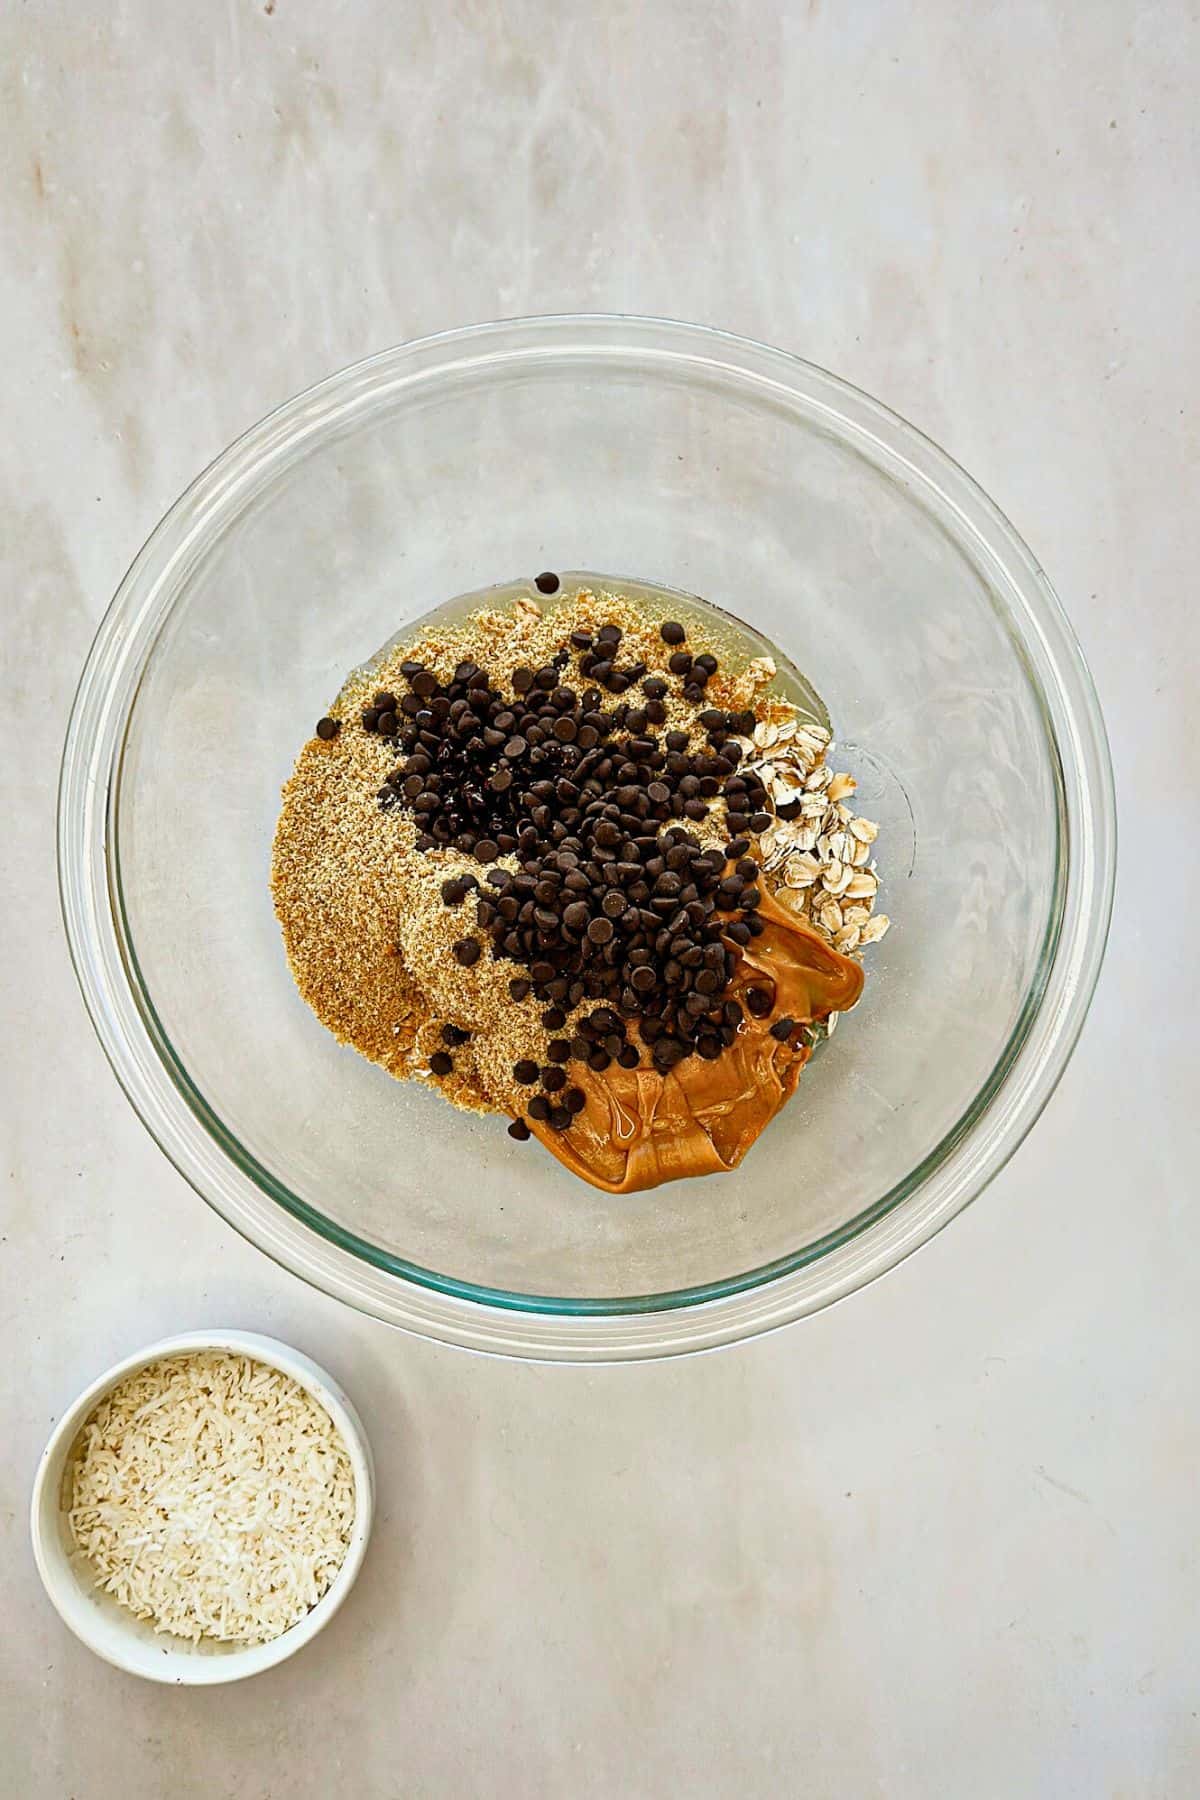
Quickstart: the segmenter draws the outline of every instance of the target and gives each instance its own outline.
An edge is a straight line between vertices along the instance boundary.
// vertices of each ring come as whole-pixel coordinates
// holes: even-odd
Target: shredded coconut
[[[175,1356],[154,1362],[122,1381],[100,1402],[80,1434],[69,1478],[69,1519],[78,1547],[94,1566],[97,1584],[154,1628],[195,1642],[203,1637],[244,1644],[268,1642],[298,1622],[325,1594],[347,1554],[355,1513],[354,1475],[344,1441],[325,1409],[290,1376],[246,1356],[216,1351]]]

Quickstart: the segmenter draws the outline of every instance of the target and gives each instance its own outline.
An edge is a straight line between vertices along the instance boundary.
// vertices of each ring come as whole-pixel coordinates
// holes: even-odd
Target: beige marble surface
[[[0,545],[5,729],[0,1298],[5,1362],[0,1792],[33,1800],[286,1795],[942,1797],[1187,1796],[1200,1783],[1196,1107],[1196,556],[1199,15],[1193,3],[955,5],[879,0],[611,0],[611,4],[117,0],[10,1],[0,12]],[[1078,1056],[1036,1132],[980,1204],[872,1291],[773,1339],[697,1362],[595,1373],[485,1363],[397,1337],[285,1276],[225,1228],[166,1166],[110,1079],[76,996],[58,922],[52,854],[55,766],[73,684],[95,623],[134,549],[190,476],[264,411],[323,373],[402,337],[489,316],[580,307],[655,311],[717,323],[793,348],[874,391],[945,444],[1004,505],[1041,556],[1083,636],[1111,722],[1123,819],[1124,867],[1109,963]],[[331,1364],[358,1398],[379,1452],[381,1513],[366,1576],[334,1626],[293,1664],[236,1691],[162,1692],[112,1673],[66,1634],[44,1600],[29,1555],[24,1509],[34,1462],[53,1417],[100,1364],[163,1330],[209,1320],[274,1330]]]

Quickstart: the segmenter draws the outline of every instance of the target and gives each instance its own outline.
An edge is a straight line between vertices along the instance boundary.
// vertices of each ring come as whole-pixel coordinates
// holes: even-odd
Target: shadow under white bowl
[[[146,1679],[177,1685],[212,1685],[244,1679],[281,1663],[307,1644],[336,1613],[356,1579],[369,1537],[373,1513],[374,1475],[370,1446],[354,1406],[328,1373],[302,1353],[270,1337],[234,1330],[188,1332],[154,1342],[112,1366],[86,1389],[58,1421],[40,1461],[31,1498],[31,1530],[35,1560],[48,1595],[63,1621],[88,1648],[117,1668]],[[325,1408],[345,1442],[355,1481],[355,1518],[347,1554],[327,1592],[302,1620],[271,1641],[254,1645],[224,1644],[207,1638],[196,1644],[155,1630],[96,1586],[91,1566],[75,1544],[64,1500],[65,1474],[78,1435],[97,1404],[123,1379],[160,1358],[203,1351],[238,1353],[288,1374]]]

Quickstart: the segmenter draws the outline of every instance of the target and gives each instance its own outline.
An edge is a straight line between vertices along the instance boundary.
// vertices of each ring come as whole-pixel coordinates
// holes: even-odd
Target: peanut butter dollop
[[[764,891],[759,911],[766,928],[742,950],[728,994],[739,999],[750,986],[772,990],[775,1004],[764,1018],[746,1017],[733,1045],[711,1062],[693,1055],[664,1075],[647,1066],[626,1071],[615,1062],[604,1072],[573,1064],[570,1078],[586,1095],[586,1104],[565,1133],[530,1119],[530,1128],[559,1161],[593,1186],[615,1193],[635,1192],[671,1180],[732,1170],[794,1091],[810,1049],[774,1039],[769,1027],[786,1016],[799,1026],[851,1008],[861,996],[863,972]]]

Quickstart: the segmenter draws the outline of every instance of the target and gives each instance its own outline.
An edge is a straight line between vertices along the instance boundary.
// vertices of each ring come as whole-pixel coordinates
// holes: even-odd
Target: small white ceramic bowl
[[[61,1618],[88,1647],[112,1665],[143,1678],[171,1684],[212,1685],[246,1678],[284,1661],[310,1641],[335,1614],[357,1577],[370,1532],[374,1499],[374,1469],[369,1445],[354,1406],[328,1374],[303,1354],[272,1338],[234,1329],[184,1333],[154,1342],[111,1367],[83,1392],[57,1423],[40,1461],[31,1498],[31,1530],[35,1560],[45,1588]],[[95,1585],[90,1567],[74,1543],[64,1499],[64,1478],[76,1438],[96,1404],[122,1379],[160,1357],[203,1350],[236,1352],[285,1372],[309,1392],[329,1413],[346,1444],[355,1479],[356,1505],[353,1531],[345,1558],[328,1591],[303,1619],[271,1642],[250,1646],[228,1645],[209,1640],[196,1644],[155,1631]]]

